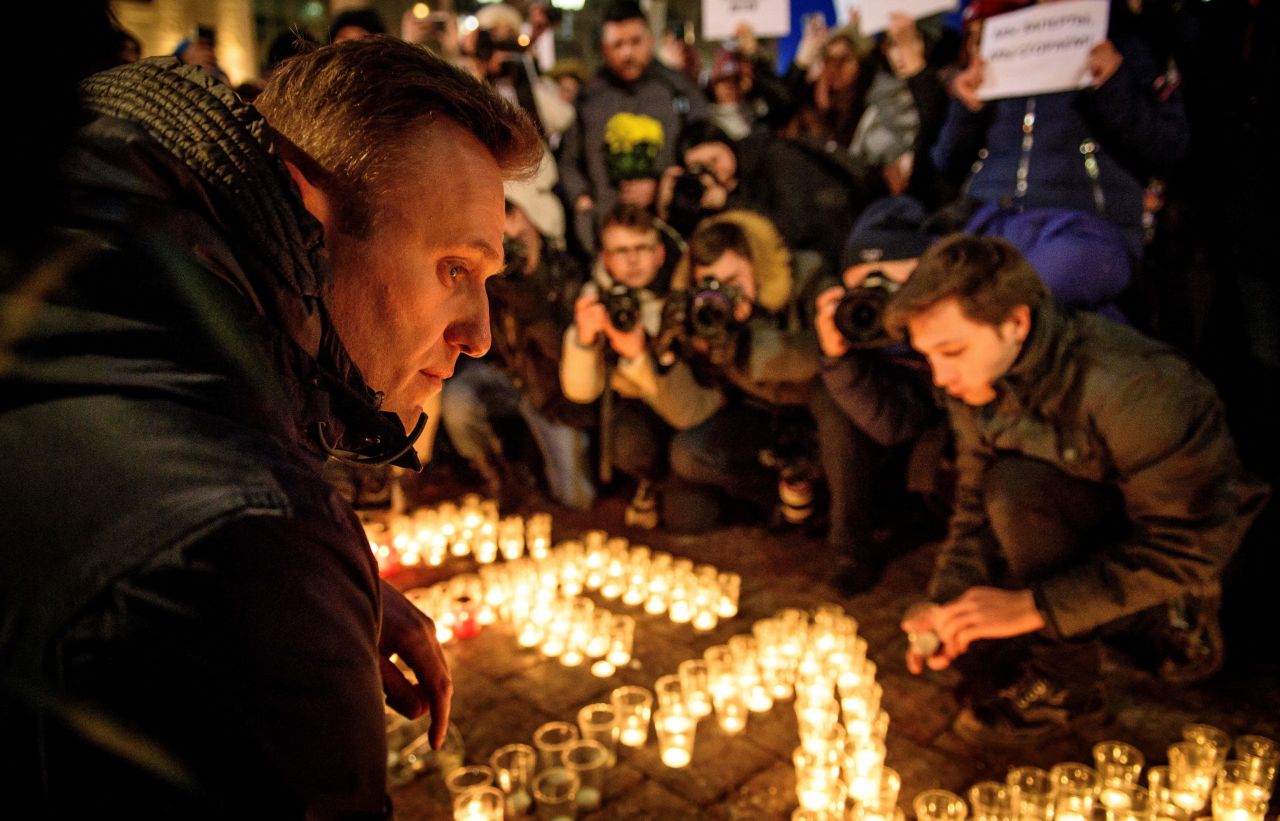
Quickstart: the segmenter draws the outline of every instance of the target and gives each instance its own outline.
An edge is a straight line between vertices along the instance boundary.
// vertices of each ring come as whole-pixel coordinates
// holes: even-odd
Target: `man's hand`
[[[965,652],[974,640],[1010,638],[1043,629],[1046,622],[1035,606],[1033,594],[1030,590],[1011,591],[991,587],[979,586],[971,588],[957,598],[930,611],[927,617],[942,643],[939,662],[929,659],[929,667],[940,669]],[[910,630],[915,628],[904,621],[903,628]]]
[[[950,87],[951,94],[973,113],[982,109],[984,103],[977,95],[977,91],[983,80],[985,62],[979,57],[975,56],[969,66],[955,76]]]
[[[1092,48],[1089,57],[1089,68],[1092,80],[1092,88],[1098,88],[1110,79],[1117,71],[1123,61],[1123,57],[1110,40],[1104,40]]]
[[[647,339],[646,333],[639,323],[629,331],[621,331],[615,328],[611,322],[606,321],[604,332],[611,346],[620,358],[628,360],[636,359],[645,352]]]
[[[748,23],[744,22],[738,24],[735,30],[735,38],[737,42],[739,54],[748,59],[754,57],[758,49],[758,42],[753,29]]]
[[[937,636],[936,621],[940,613],[940,606],[927,602],[922,602],[909,608],[900,625],[903,631],[911,635],[923,636],[928,635]],[[946,669],[951,659],[944,655],[940,644],[932,653],[924,654],[913,641],[907,648],[906,661],[909,672],[917,676],[927,667],[936,670]]]
[[[836,326],[834,316],[838,305],[845,293],[845,287],[834,286],[823,291],[816,299],[815,325],[821,350],[827,357],[836,358],[844,356],[849,351],[848,342]]]
[[[381,676],[388,704],[394,709],[412,720],[429,711],[431,715],[430,738],[433,749],[441,749],[447,729],[453,688],[449,667],[437,638],[434,622],[384,580],[380,580],[382,591],[382,621],[379,646]],[[390,658],[395,653],[415,674],[418,683],[411,682]]]
[[[595,293],[588,293],[579,296],[575,302],[574,313],[578,344],[582,347],[590,347],[595,344],[600,334],[604,332],[609,323],[607,311]]]

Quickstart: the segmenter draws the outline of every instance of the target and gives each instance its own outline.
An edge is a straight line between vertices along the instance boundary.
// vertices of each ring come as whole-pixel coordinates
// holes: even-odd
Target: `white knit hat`
[[[558,173],[554,160],[546,149],[536,174],[524,181],[508,181],[503,185],[506,200],[520,208],[539,233],[555,247],[564,248],[565,216],[563,206],[552,190],[558,181]]]

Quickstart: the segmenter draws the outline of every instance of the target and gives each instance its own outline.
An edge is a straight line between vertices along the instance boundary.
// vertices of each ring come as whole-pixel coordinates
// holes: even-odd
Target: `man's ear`
[[[304,206],[322,225],[328,233],[333,222],[334,213],[329,198],[325,192],[311,182],[297,165],[286,159],[284,163],[291,177],[297,186],[301,194]]]
[[[1026,341],[1031,329],[1031,312],[1028,305],[1020,304],[1012,309],[1006,321],[1009,325],[1014,338],[1020,344]]]

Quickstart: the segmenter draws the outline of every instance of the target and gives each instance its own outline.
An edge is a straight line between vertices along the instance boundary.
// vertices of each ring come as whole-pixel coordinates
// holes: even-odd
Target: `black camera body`
[[[711,173],[709,169],[699,164],[691,164],[675,179],[672,200],[672,208],[690,211],[696,211],[700,209],[702,199],[705,194],[707,187],[702,178],[703,175]]]
[[[902,285],[877,270],[870,273],[858,287],[848,289],[836,308],[834,318],[835,325],[852,348],[874,348],[887,346],[893,342],[884,326],[883,319],[886,305]]]
[[[623,332],[628,332],[634,329],[640,320],[640,300],[638,291],[624,284],[615,284],[602,294],[601,301],[605,307],[610,322],[616,330]]]
[[[741,290],[734,286],[725,285],[716,279],[711,278],[701,281],[690,297],[688,313],[689,332],[693,337],[711,340],[723,339],[738,323],[735,316],[735,309],[741,297]]]

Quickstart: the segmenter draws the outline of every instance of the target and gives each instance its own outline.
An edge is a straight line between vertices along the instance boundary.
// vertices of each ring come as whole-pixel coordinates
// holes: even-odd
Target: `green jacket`
[[[930,586],[930,598],[947,602],[973,585],[990,584],[998,545],[988,526],[982,493],[985,470],[1000,455],[1015,454],[1045,461],[1071,476],[1117,488],[1132,526],[1126,539],[1099,549],[1036,583],[1032,591],[1052,633],[1070,637],[1215,582],[1267,498],[1269,488],[1246,477],[1238,459],[1221,404],[1212,385],[1172,349],[1091,313],[1065,314],[1049,303],[1038,310],[1032,332],[1012,369],[996,383],[997,399],[985,407],[972,407],[948,397],[947,404],[956,439],[958,476],[953,519]]]

